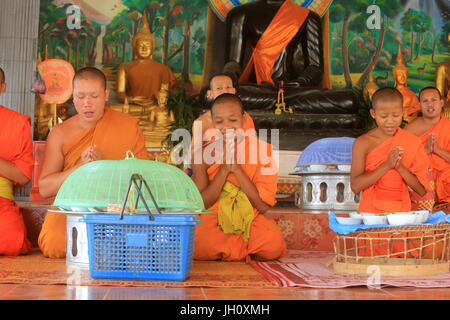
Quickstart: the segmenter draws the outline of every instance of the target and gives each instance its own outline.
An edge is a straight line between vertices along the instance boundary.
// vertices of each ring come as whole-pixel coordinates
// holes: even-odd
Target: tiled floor
[[[244,288],[164,288],[120,287],[99,287],[52,285],[24,285],[2,284],[0,288],[0,300],[450,300],[450,288],[428,289],[406,288],[390,288],[372,289],[361,287],[356,287],[340,289],[283,288],[250,289]]]

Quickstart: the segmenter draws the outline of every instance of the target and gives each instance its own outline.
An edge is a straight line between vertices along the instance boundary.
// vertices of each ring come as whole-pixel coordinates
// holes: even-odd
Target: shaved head
[[[220,95],[215,99],[211,108],[211,114],[213,114],[213,110],[216,108],[220,107],[221,104],[232,103],[238,105],[239,105],[240,108],[243,115],[244,113],[244,109],[243,104],[240,98],[237,96],[233,94],[229,93],[224,93]]]
[[[79,69],[75,74],[73,80],[73,84],[74,86],[76,80],[99,80],[101,83],[104,89],[106,89],[106,85],[107,81],[105,76],[103,72],[100,70],[96,68],[92,67],[84,67],[86,68]]]
[[[385,102],[400,101],[400,105],[404,106],[403,105],[403,97],[401,93],[395,88],[390,87],[386,87],[384,88],[379,89],[373,94],[372,99],[372,106],[375,110],[377,105],[380,102]]]

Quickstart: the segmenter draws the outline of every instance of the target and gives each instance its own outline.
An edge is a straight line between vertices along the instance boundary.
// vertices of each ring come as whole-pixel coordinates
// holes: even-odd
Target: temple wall
[[[7,88],[6,93],[0,96],[0,104],[31,117],[32,133],[34,122],[34,111],[35,97],[30,90],[36,68],[37,46],[40,0],[0,0],[1,9],[0,12],[0,65],[5,73]],[[20,189],[15,190],[15,196],[16,200],[24,200],[28,199],[31,182],[28,185]]]
[[[35,96],[30,91],[36,67],[37,46],[40,0],[0,0],[1,7],[0,14],[0,65],[5,72],[7,87],[6,93],[0,97],[0,104],[19,112],[30,116],[33,120],[34,112],[34,102]]]

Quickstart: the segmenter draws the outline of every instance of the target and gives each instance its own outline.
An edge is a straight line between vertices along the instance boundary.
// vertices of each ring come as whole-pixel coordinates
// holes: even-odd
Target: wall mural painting
[[[132,60],[131,38],[138,30],[142,16],[145,11],[151,31],[155,35],[157,45],[152,59],[167,65],[177,77],[198,87],[202,82],[206,34],[208,3],[222,22],[232,7],[252,0],[151,0],[111,0],[105,1],[83,0],[41,0],[39,42],[39,52],[44,57],[46,44],[49,57],[63,59],[71,62],[75,69],[87,65],[102,66],[111,78],[120,63]],[[436,64],[449,58],[449,3],[444,0],[398,0],[386,1],[354,0],[314,1],[295,0],[299,4],[312,9],[322,16],[329,10],[329,61],[332,87],[345,87],[360,86],[366,81],[371,69],[378,86],[394,85],[392,70],[396,63],[398,48],[400,43],[405,63],[409,69],[409,85],[414,92],[433,82]],[[67,21],[73,4],[81,8],[81,24],[79,29],[69,29]],[[377,12],[367,12],[367,8],[374,4],[379,7],[382,20],[379,26],[368,27],[369,21]]]
[[[132,44],[133,37],[140,29],[143,15],[145,15],[150,31],[156,37],[156,45],[152,59],[169,67],[177,79],[190,93],[197,93],[210,75],[209,62],[223,57],[223,52],[210,45],[210,41],[219,41],[223,43],[225,39],[208,38],[208,29],[223,23],[228,12],[235,6],[246,3],[252,0],[95,0],[40,0],[39,51],[41,59],[62,59],[70,62],[75,70],[85,66],[95,66],[101,68],[107,76],[112,94],[109,101],[118,102],[115,93],[118,67],[123,63],[133,61],[136,56]],[[378,87],[394,86],[393,68],[398,64],[399,53],[409,71],[407,83],[408,88],[417,94],[422,87],[434,85],[436,67],[439,62],[448,61],[450,53],[449,42],[450,25],[449,20],[450,5],[446,0],[296,0],[297,4],[307,7],[322,16],[324,34],[328,34],[328,43],[324,50],[324,59],[329,67],[325,74],[331,88],[357,88],[362,91],[368,80],[372,78]],[[81,17],[79,21],[72,18],[77,14]]]
[[[108,80],[115,81],[114,75],[121,63],[132,60],[134,55],[131,43],[131,39],[139,29],[142,15],[146,14],[150,30],[156,38],[156,47],[153,54],[153,59],[166,65],[180,78],[185,82],[194,83],[201,82],[205,47],[206,21],[208,3],[203,0],[111,0],[105,1],[83,0],[41,0],[40,19],[39,46],[41,57],[45,57],[45,46],[47,45],[48,57],[63,59],[71,62],[75,69],[85,66],[94,66],[102,68],[108,76]],[[68,29],[70,16],[74,14],[73,5],[78,6],[81,10],[81,24],[79,28]]]

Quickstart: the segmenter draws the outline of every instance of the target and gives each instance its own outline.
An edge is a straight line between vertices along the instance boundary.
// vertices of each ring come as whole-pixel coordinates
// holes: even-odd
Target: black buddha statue
[[[351,114],[356,115],[358,111],[358,100],[352,90],[330,90],[321,88],[324,66],[323,57],[321,21],[320,16],[310,10],[303,23],[275,60],[271,76],[272,82],[260,82],[258,85],[254,67],[247,80],[240,83],[238,93],[244,103],[246,110],[273,111],[277,102],[277,94],[281,83],[283,84],[284,100],[287,106],[292,108],[295,114]],[[224,70],[242,73],[248,62],[256,45],[285,1],[281,0],[258,0],[253,2],[237,6],[230,11],[226,19],[226,63]],[[291,21],[282,21],[288,28]]]

